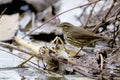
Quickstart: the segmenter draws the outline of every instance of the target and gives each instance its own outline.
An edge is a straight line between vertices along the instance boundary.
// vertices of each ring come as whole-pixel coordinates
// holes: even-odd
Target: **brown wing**
[[[83,39],[87,40],[100,39],[100,36],[97,35],[93,33],[82,28],[74,27],[75,28],[70,30],[71,36],[75,38],[76,39]]]

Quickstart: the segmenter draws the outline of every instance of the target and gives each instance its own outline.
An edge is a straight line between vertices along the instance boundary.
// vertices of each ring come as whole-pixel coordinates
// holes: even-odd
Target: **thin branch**
[[[102,21],[98,24],[97,24],[93,30],[94,33],[96,33],[102,23],[105,23],[108,16],[114,6],[115,2],[115,0],[113,0],[113,2],[110,8],[107,12],[102,19]]]
[[[26,51],[22,49],[16,47],[16,46],[8,44],[9,43],[0,42],[0,46],[1,46],[14,49],[27,54],[29,55],[33,55],[38,58],[39,58],[41,57],[37,55]]]
[[[74,16],[77,18],[81,24],[81,26],[84,26],[81,20],[81,18],[85,12],[87,7],[89,6],[86,6],[83,10],[81,14],[77,17],[78,16]]]
[[[89,15],[86,21],[85,22],[84,28],[86,28],[87,25],[91,16],[92,16],[92,13],[94,10],[96,3],[95,3],[92,8],[92,10],[91,10]]]
[[[25,37],[29,35],[27,34],[30,34],[39,28],[51,21],[57,17],[63,14],[73,10],[79,8],[89,5],[93,4],[94,3],[98,2],[99,1],[95,1],[90,3],[89,3],[79,6],[75,7],[65,11],[58,14],[48,20],[41,25],[37,27],[24,36],[21,38],[25,38]]]
[[[19,58],[23,60],[27,60],[24,58],[20,57],[17,55],[11,52],[1,49],[0,50],[6,52]],[[37,66],[39,66],[37,64],[31,61],[28,61],[31,63]]]
[[[0,20],[3,14],[4,14],[7,9],[6,7],[1,13],[0,16]]]
[[[115,0],[113,0],[113,2],[110,8],[106,14],[104,16],[102,20],[105,21],[106,21],[107,18],[111,11],[114,6],[115,2]]]
[[[103,66],[104,60],[102,54],[100,54],[101,63],[100,68],[101,72],[103,70]]]

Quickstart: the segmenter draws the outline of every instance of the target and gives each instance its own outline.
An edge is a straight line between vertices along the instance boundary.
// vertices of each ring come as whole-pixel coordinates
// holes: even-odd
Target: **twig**
[[[4,14],[7,9],[8,8],[5,8],[0,15],[0,20],[2,16]]]
[[[80,22],[82,27],[84,26],[81,20],[81,18],[86,10],[86,8],[89,6],[86,6],[83,10],[81,14],[79,16],[75,16],[79,21]]]
[[[1,49],[0,50],[8,53],[17,57],[21,59],[26,60],[25,58],[20,57],[17,55],[11,52]],[[28,61],[31,63],[37,66],[38,66],[38,65],[31,61]]]
[[[83,7],[84,6],[90,5],[99,1],[95,1],[90,3],[89,3],[79,6],[75,7],[65,11],[58,14],[48,20],[38,27],[37,27],[24,36],[21,38],[25,38],[25,37],[29,35],[27,34],[30,34],[36,30],[49,22],[59,16],[63,14],[73,10],[79,8]]]
[[[79,71],[80,70],[75,69],[76,71],[77,72],[85,77],[86,77],[93,78],[84,73]]]
[[[113,0],[113,2],[110,8],[104,16],[101,22],[97,24],[93,30],[92,30],[95,34],[100,26],[101,28],[101,24],[105,23],[108,16],[114,6],[115,2],[115,0]]]
[[[35,25],[35,15],[36,14],[32,13],[32,29]]]
[[[100,54],[100,55],[101,62],[100,67],[101,72],[103,70],[103,66],[104,60],[102,54]]]
[[[7,43],[0,42],[0,45],[4,47],[10,48],[20,51],[29,55],[33,55],[38,58],[39,58],[41,57],[37,55],[26,51],[22,49],[15,47],[17,46],[11,45]]]
[[[104,2],[101,8],[98,12],[99,13],[101,13],[102,12],[104,7],[105,7],[105,2]],[[106,2],[107,2],[107,1],[106,0]]]
[[[84,66],[80,64],[78,64],[68,60],[67,58],[67,60],[63,58],[60,57],[50,56],[54,58],[52,59],[59,60],[57,61],[62,62],[66,64],[66,63],[77,66],[83,67],[87,69],[89,69],[98,70],[98,69],[87,66]]]
[[[113,2],[110,8],[106,14],[104,16],[102,20],[105,21],[106,21],[107,18],[111,11],[114,6],[115,2],[115,0],[113,0]]]
[[[86,28],[87,25],[91,16],[92,16],[92,13],[94,10],[96,3],[95,3],[92,8],[92,10],[91,10],[89,15],[86,21],[85,22],[84,28]]]
[[[117,48],[111,53],[114,54],[120,49],[120,47]]]

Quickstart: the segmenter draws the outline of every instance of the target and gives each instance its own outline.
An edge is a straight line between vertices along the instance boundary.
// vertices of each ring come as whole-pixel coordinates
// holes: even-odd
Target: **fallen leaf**
[[[12,15],[2,15],[2,17],[0,19],[0,41],[4,41],[9,40],[13,38],[15,34],[18,29],[19,26],[18,25],[19,14],[14,14]]]

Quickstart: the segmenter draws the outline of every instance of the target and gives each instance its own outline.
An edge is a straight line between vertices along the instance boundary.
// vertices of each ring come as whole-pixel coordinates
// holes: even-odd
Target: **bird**
[[[100,40],[110,41],[111,39],[111,38],[99,35],[92,32],[83,28],[84,27],[78,27],[72,24],[67,22],[64,22],[62,23],[58,26],[62,28],[63,35],[65,40],[69,43],[74,46],[83,48],[83,46],[87,45],[95,41]]]

